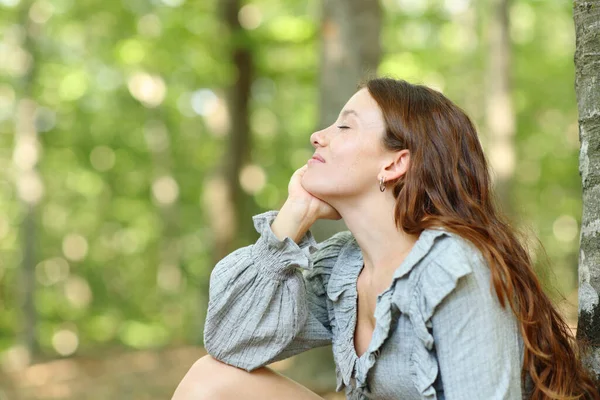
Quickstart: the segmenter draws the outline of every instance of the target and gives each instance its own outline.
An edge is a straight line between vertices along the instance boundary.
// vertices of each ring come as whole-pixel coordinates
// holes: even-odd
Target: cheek
[[[330,142],[330,152],[332,160],[339,164],[352,165],[357,157],[361,157],[364,150],[364,145],[351,135],[340,135]]]
[[[346,164],[349,168],[360,169],[364,169],[369,167],[376,159],[376,154],[368,145],[364,143],[359,142],[352,145],[353,146],[348,146],[346,153],[347,155],[346,160]]]
[[[377,181],[377,176],[379,172],[378,153],[370,150],[363,149],[363,150],[357,153],[356,156],[348,167],[348,174],[353,176],[357,185],[364,186],[370,185]]]
[[[348,137],[338,136],[335,141],[330,142],[330,151],[331,165],[342,175],[340,178],[346,177],[357,183],[364,180],[369,181],[376,178],[377,170],[377,160],[380,154],[373,148],[372,143],[359,140],[355,137],[347,136]]]

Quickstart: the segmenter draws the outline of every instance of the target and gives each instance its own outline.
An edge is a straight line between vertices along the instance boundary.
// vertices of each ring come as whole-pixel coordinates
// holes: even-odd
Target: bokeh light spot
[[[36,278],[43,286],[49,286],[65,280],[69,275],[69,265],[67,261],[59,256],[54,258],[48,259],[41,262],[36,266]]]
[[[240,184],[247,193],[254,194],[260,191],[264,186],[266,182],[266,174],[264,170],[261,166],[255,165],[247,165],[242,168],[240,175]]]
[[[97,146],[90,152],[90,161],[93,167],[97,170],[102,172],[110,170],[114,166],[115,162],[115,154],[113,150],[109,147],[105,146]]]
[[[66,258],[72,261],[79,261],[83,260],[86,256],[88,251],[88,244],[86,239],[82,235],[76,234],[69,234],[64,237],[62,245],[63,254],[64,254]]]
[[[161,264],[158,269],[157,276],[157,285],[162,289],[168,292],[176,292],[180,288],[181,282],[181,272],[179,268],[175,265],[171,264]]]
[[[158,178],[153,182],[152,187],[152,192],[156,201],[162,205],[170,205],[175,202],[178,197],[179,193],[179,187],[176,181],[170,176],[163,176]]]
[[[159,18],[154,14],[146,14],[140,18],[137,25],[137,29],[139,33],[145,36],[150,37],[157,37],[161,35],[162,30],[162,26]]]
[[[76,333],[69,329],[61,329],[54,334],[52,338],[52,345],[57,353],[62,356],[68,356],[73,354],[77,349],[79,345],[79,339]]]
[[[38,0],[32,5],[29,11],[29,16],[31,20],[38,24],[43,24],[47,22],[52,16],[54,12],[54,8],[52,4],[48,1],[44,0]]]
[[[80,309],[87,307],[90,303],[92,299],[92,292],[89,285],[87,281],[81,277],[77,276],[70,276],[64,286],[64,292],[65,296],[70,303],[75,307]]]
[[[255,29],[259,27],[262,21],[262,13],[259,7],[253,4],[247,4],[241,8],[238,14],[238,18],[241,26],[247,30],[251,30]]]
[[[147,74],[148,73],[139,72],[132,75],[128,81],[128,88],[132,96],[141,102],[146,106],[150,108],[156,107],[162,103],[166,94],[166,86],[163,80],[160,76]]]
[[[556,219],[553,224],[553,233],[556,239],[562,242],[570,242],[576,239],[579,231],[578,224],[574,217],[567,215],[562,215]]]
[[[76,100],[80,98],[86,93],[88,86],[88,80],[87,76],[85,72],[81,70],[77,70],[68,73],[63,79],[60,84],[59,89],[59,95],[62,100],[68,101],[72,101]]]
[[[121,43],[118,53],[121,60],[126,64],[131,65],[135,65],[140,63],[144,59],[145,55],[145,51],[141,43],[135,39],[131,39],[125,41]]]
[[[203,116],[207,116],[215,112],[218,105],[218,98],[212,90],[206,89],[199,89],[193,93],[191,97],[191,101],[192,109],[199,115]]]

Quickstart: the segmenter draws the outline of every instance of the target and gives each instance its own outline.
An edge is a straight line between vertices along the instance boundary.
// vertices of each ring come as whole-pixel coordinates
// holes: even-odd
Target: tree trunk
[[[509,31],[509,16],[508,12],[509,0],[490,0],[488,39],[487,77],[486,82],[487,89],[485,99],[485,129],[487,136],[488,151],[490,156],[490,163],[494,173],[494,187],[498,196],[499,204],[505,213],[510,215],[512,213],[510,201],[511,197],[511,183],[515,168],[516,156],[514,140],[515,130],[515,117],[511,94],[510,72],[511,60],[511,49]]]
[[[576,44],[575,59],[576,75],[575,84],[578,106],[580,143],[579,170],[582,181],[583,199],[583,207],[580,240],[579,267],[579,316],[577,338],[590,343],[589,353],[585,355],[584,362],[596,376],[600,378],[600,306],[599,302],[600,280],[600,22],[600,0],[588,1],[574,0],[574,20],[576,32]]]
[[[317,129],[322,129],[335,121],[345,103],[357,91],[357,86],[363,79],[375,76],[381,57],[380,37],[382,18],[382,10],[379,0],[322,0],[321,42],[322,40],[321,55],[319,109],[319,120]],[[315,225],[316,239],[321,241],[339,231],[347,229],[344,223],[340,221],[317,221]],[[378,184],[374,176],[374,185]]]
[[[31,61],[29,69],[18,83],[17,87],[19,98],[15,122],[15,135],[13,159],[17,192],[21,205],[24,210],[21,230],[22,250],[23,254],[20,278],[20,287],[22,318],[20,341],[25,348],[30,359],[38,354],[38,347],[35,335],[37,319],[37,314],[35,306],[35,276],[36,254],[35,250],[36,236],[35,214],[37,204],[41,199],[43,187],[37,168],[37,164],[41,156],[41,146],[38,139],[35,123],[35,114],[37,105],[33,98],[33,87],[36,71],[35,42],[34,35],[39,34],[39,27],[29,17],[30,2],[25,2],[22,7],[20,19],[26,33],[23,47],[31,56]]]
[[[353,95],[360,80],[375,73],[381,57],[380,35],[382,14],[380,3],[376,0],[323,0],[322,5],[321,40],[320,105],[319,130],[335,121],[344,104]]]
[[[214,173],[206,180],[203,204],[207,218],[214,233],[211,260],[212,266],[235,249],[249,243],[243,241],[255,235],[251,217],[254,213],[253,200],[242,188],[240,181],[241,170],[251,159],[251,144],[249,113],[250,92],[254,73],[253,55],[248,36],[238,20],[238,15],[242,5],[240,0],[224,0],[221,4],[221,17],[229,32],[231,53],[231,61],[234,66],[236,79],[227,92],[227,104],[229,123],[228,147]],[[199,304],[207,304],[209,288],[208,278],[199,292],[201,297]],[[205,307],[201,307],[202,313],[199,317],[200,322],[205,320]]]
[[[224,21],[230,32],[231,42],[231,62],[233,63],[236,79],[228,90],[227,97],[227,102],[229,113],[229,127],[228,148],[221,161],[219,174],[224,180],[232,215],[231,219],[233,226],[227,230],[229,234],[218,239],[215,258],[218,261],[241,243],[235,242],[235,238],[245,239],[254,231],[251,223],[252,211],[251,207],[252,198],[244,192],[240,184],[240,173],[243,167],[250,161],[251,147],[249,116],[250,91],[254,72],[252,50],[249,46],[249,39],[245,30],[241,27],[238,16],[242,4],[240,0],[227,0],[222,3]]]

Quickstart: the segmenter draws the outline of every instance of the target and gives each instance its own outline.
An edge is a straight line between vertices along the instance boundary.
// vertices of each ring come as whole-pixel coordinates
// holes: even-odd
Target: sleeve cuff
[[[255,230],[261,235],[252,248],[252,252],[253,260],[256,266],[265,273],[275,278],[281,278],[293,273],[296,268],[312,269],[312,254],[318,250],[318,245],[309,229],[298,243],[289,237],[285,237],[284,240],[279,240],[272,231],[271,224],[279,213],[278,209],[252,216]]]

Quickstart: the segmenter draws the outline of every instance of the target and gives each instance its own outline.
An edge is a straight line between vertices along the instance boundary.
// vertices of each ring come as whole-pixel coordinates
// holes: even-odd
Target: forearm
[[[278,239],[283,240],[288,236],[298,244],[302,238],[314,223],[315,219],[310,214],[302,205],[295,204],[292,200],[288,199],[281,208],[275,219],[271,224],[271,228],[273,232]]]

